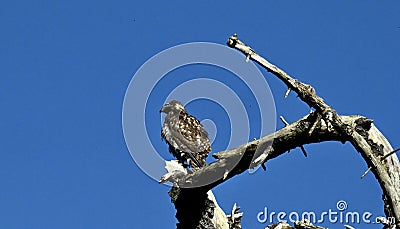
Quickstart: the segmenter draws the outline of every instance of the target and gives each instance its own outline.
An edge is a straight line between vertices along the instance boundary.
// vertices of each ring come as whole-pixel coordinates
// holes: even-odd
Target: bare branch
[[[307,153],[303,145],[301,145],[300,148],[304,156],[307,157],[308,154]],[[279,117],[281,121],[285,124],[285,126],[289,125],[289,123],[285,120],[283,116],[281,116]],[[314,124],[313,127],[315,128]]]
[[[371,172],[372,167],[368,167],[368,169],[362,174],[361,179],[362,179],[367,175],[370,170]]]
[[[386,158],[399,151],[400,151],[400,148],[399,148],[395,150],[394,150],[391,152],[387,154],[381,158],[382,161],[386,159]]]
[[[215,209],[215,204],[208,202],[209,198],[205,195],[207,191],[233,177],[259,165],[263,165],[269,160],[275,158],[292,149],[307,144],[328,141],[339,141],[343,143],[349,141],[362,156],[378,181],[383,191],[384,210],[387,218],[392,217],[396,220],[395,224],[391,224],[391,228],[400,228],[400,168],[399,161],[391,145],[383,135],[374,125],[371,120],[361,116],[341,116],[319,97],[312,86],[300,82],[289,75],[260,56],[251,48],[242,42],[234,34],[227,42],[229,46],[242,52],[246,57],[246,61],[253,60],[284,82],[289,89],[297,93],[300,99],[316,110],[315,111],[293,123],[289,125],[282,116],[281,120],[285,123],[285,127],[273,133],[233,149],[217,153],[212,156],[218,160],[205,167],[181,177],[181,171],[170,174],[165,179],[180,177],[175,182],[178,187],[184,187],[174,193],[174,187],[170,195],[178,211],[177,218],[186,221],[185,217],[178,217],[178,213],[184,215],[188,212],[179,212],[178,208],[184,208],[194,203],[206,210],[200,213],[208,212],[208,209]],[[300,223],[294,228],[321,228]],[[307,155],[303,149],[303,154]]]
[[[317,112],[321,114],[328,127],[332,125],[344,139],[350,141],[355,148],[359,152],[370,167],[378,181],[384,193],[385,211],[387,217],[395,217],[396,221],[396,225],[400,228],[400,165],[397,157],[390,157],[390,162],[382,163],[380,159],[383,156],[394,150],[384,136],[373,125],[371,120],[368,121],[364,120],[364,126],[359,126],[355,128],[344,123],[341,117],[330,106],[326,104],[322,98],[317,95],[313,87],[295,80],[282,70],[275,66],[259,55],[252,49],[237,38],[237,34],[229,38],[227,44],[231,47],[243,52],[247,57],[256,62],[283,81],[287,87],[291,89],[297,93],[300,99],[306,103],[311,107],[315,108]]]
[[[288,126],[290,124],[283,118],[285,117],[281,116],[279,117],[281,121],[286,125],[284,126]]]

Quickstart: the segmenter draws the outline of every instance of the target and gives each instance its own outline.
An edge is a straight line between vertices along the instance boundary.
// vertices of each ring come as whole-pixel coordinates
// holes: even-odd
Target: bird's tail
[[[192,153],[188,152],[187,154],[190,160],[193,161],[194,165],[196,165],[197,168],[200,168],[204,166],[203,164],[199,162],[199,161]],[[191,163],[192,167],[195,167],[192,165]]]

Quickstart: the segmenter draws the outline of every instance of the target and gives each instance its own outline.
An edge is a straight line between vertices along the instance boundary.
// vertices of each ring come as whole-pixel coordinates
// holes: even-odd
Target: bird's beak
[[[158,113],[162,113],[162,109],[158,111],[160,112]]]

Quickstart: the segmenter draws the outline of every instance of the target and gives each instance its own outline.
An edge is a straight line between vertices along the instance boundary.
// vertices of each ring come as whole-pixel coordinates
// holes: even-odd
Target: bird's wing
[[[182,113],[179,117],[179,128],[178,128],[183,138],[189,146],[191,150],[191,152],[199,153],[200,152],[210,152],[211,150],[210,142],[208,136],[208,134],[198,119],[186,113]]]

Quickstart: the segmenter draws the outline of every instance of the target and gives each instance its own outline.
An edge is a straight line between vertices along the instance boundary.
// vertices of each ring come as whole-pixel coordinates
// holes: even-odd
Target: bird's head
[[[178,113],[179,113],[186,110],[185,109],[183,105],[178,101],[174,100],[171,101],[163,105],[162,110],[161,108],[160,113],[162,112],[167,114],[171,112]]]

